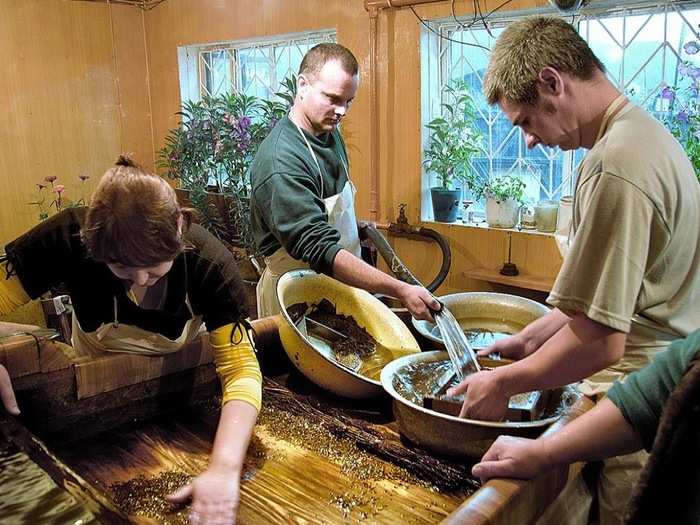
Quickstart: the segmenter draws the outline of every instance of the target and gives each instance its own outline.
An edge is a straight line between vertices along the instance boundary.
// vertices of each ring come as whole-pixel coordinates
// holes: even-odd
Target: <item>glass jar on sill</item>
[[[535,207],[535,219],[538,231],[542,232],[551,233],[555,232],[557,223],[558,209],[559,205],[558,201],[549,200],[545,200],[539,202]]]
[[[521,228],[527,230],[532,230],[536,229],[537,225],[535,218],[535,210],[533,206],[529,205],[521,206]]]

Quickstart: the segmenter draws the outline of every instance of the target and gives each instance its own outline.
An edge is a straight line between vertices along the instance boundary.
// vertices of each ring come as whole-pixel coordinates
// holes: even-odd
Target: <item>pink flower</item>
[[[46,176],[44,180],[47,182],[52,183],[57,180],[57,176]]]
[[[60,184],[59,184],[55,186],[54,185],[53,192],[59,195],[65,190],[65,186]]]

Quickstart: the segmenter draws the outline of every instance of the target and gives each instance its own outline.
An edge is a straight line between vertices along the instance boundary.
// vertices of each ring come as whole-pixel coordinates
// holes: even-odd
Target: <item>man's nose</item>
[[[341,116],[345,116],[345,115],[347,111],[347,104],[340,104],[342,105],[337,105],[335,108],[335,114]]]
[[[536,145],[540,143],[540,138],[535,135],[525,132],[523,132],[525,137],[527,147],[530,149],[534,148]]]

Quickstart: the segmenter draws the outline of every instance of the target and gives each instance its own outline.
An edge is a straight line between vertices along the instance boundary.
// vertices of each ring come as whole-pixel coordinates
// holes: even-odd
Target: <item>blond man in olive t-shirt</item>
[[[598,399],[614,380],[643,367],[655,352],[666,347],[672,339],[686,336],[700,325],[700,189],[691,164],[675,139],[647,113],[628,102],[604,74],[604,67],[571,25],[558,18],[536,17],[512,23],[501,35],[492,50],[483,88],[489,104],[497,104],[513,124],[521,128],[529,149],[540,144],[565,150],[591,149],[579,168],[573,213],[573,234],[564,262],[548,301],[556,308],[520,332],[486,350],[519,360],[515,364],[471,375],[450,393],[466,393],[461,415],[482,419],[500,419],[505,413],[509,397],[522,392],[547,389],[583,380],[582,391]],[[645,457],[638,454],[607,461],[597,476],[598,517],[603,525],[619,523]],[[549,515],[547,523],[584,523],[589,519],[584,487],[578,487],[576,497],[564,502],[565,515]]]

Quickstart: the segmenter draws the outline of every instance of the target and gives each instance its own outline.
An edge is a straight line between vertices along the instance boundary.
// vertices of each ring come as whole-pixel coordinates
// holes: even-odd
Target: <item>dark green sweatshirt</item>
[[[684,339],[675,341],[665,350],[658,353],[650,364],[639,371],[632,374],[622,383],[616,382],[608,393],[608,397],[621,411],[625,418],[640,436],[646,450],[650,450],[655,438],[663,408],[670,394],[682,378],[695,355],[700,349],[700,330],[697,330]]]
[[[270,256],[281,246],[294,258],[308,263],[313,270],[331,275],[335,256],[341,248],[339,232],[328,223],[323,200],[342,191],[347,179],[341,158],[347,163],[347,155],[343,140],[338,130],[318,136],[302,131],[315,153],[323,175],[323,193],[318,169],[304,141],[295,125],[288,117],[284,117],[262,143],[250,168],[252,188],[251,207],[251,223],[255,242],[263,255]]]

